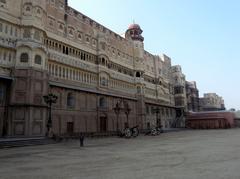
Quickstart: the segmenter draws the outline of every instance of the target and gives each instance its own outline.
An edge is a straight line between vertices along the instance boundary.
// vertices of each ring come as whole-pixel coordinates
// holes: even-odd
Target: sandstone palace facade
[[[57,103],[52,106],[53,133],[62,135],[67,133],[90,132],[111,132],[121,130],[127,126],[131,127],[138,125],[140,130],[147,129],[157,125],[159,119],[164,128],[177,127],[184,127],[184,117],[183,113],[187,105],[185,87],[185,78],[180,66],[172,66],[170,57],[163,55],[154,55],[144,49],[144,40],[140,26],[136,24],[131,24],[126,31],[124,37],[119,35],[74,9],[69,7],[66,0],[0,0],[0,132],[0,136],[45,136],[47,118],[49,110],[42,96],[52,93],[58,96]],[[116,109],[116,105],[120,110],[118,115]]]

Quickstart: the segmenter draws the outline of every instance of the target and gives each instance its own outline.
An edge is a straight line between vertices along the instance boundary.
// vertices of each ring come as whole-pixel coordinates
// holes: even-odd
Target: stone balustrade
[[[2,46],[6,48],[15,48],[16,46],[17,40],[15,39],[8,38],[0,37],[0,46]]]

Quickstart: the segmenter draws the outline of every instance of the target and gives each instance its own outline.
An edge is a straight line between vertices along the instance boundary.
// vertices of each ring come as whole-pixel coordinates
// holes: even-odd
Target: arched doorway
[[[105,115],[101,116],[100,117],[100,127],[99,125],[100,129],[100,132],[107,132],[107,116]]]
[[[9,123],[8,118],[8,113],[10,112],[9,105],[10,90],[10,86],[12,81],[8,79],[5,79],[1,78],[0,85],[0,137],[7,136],[8,134],[8,127]]]
[[[73,135],[74,131],[74,122],[67,122],[67,134],[69,135]]]

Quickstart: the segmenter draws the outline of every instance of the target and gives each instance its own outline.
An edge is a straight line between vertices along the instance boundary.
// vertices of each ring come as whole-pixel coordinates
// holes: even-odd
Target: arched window
[[[100,97],[99,102],[99,107],[102,108],[107,107],[106,102],[106,98],[104,97]]]
[[[34,36],[34,37],[36,40],[40,40],[40,32],[39,31],[35,31]]]
[[[0,7],[1,7],[5,8],[6,2],[6,0],[0,0]]]
[[[42,63],[42,59],[40,55],[36,55],[35,58],[35,64],[37,64],[41,65]]]
[[[141,77],[140,72],[136,72],[136,77],[140,77],[140,75]]]
[[[70,54],[69,53],[68,47],[66,47],[66,55]]]
[[[75,98],[73,94],[74,93],[68,93],[67,98],[67,106],[72,108],[75,107]]]
[[[26,53],[22,53],[20,57],[20,62],[25,63],[27,63],[29,59],[29,55]]]
[[[86,42],[90,43],[88,42],[90,42],[89,37],[86,37]]]
[[[82,36],[80,32],[78,35],[79,40],[80,39],[82,39]]]
[[[62,24],[59,24],[59,29],[61,30],[65,29],[64,28]]]
[[[23,36],[23,38],[31,38],[31,33],[30,29],[24,29]]]
[[[73,30],[71,29],[69,29],[69,33],[72,37],[73,35]]]
[[[105,62],[105,58],[102,58],[102,63],[104,66]]]
[[[30,11],[31,10],[29,6],[27,6],[26,9],[26,11]]]
[[[38,7],[37,12],[39,14],[41,14],[41,11]]]
[[[101,77],[100,80],[101,86],[108,86],[108,79],[104,77]]]

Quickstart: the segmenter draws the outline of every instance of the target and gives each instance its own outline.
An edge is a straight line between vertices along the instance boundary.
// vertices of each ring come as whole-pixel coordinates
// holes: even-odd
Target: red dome
[[[137,24],[131,24],[130,26],[129,24],[128,30],[133,29],[141,29],[139,25]]]
[[[138,24],[132,23],[134,24],[129,25],[127,32],[126,30],[126,35],[127,33],[129,37],[133,40],[138,40],[143,42],[144,40],[144,39],[141,34],[142,34],[143,31],[142,30]]]

